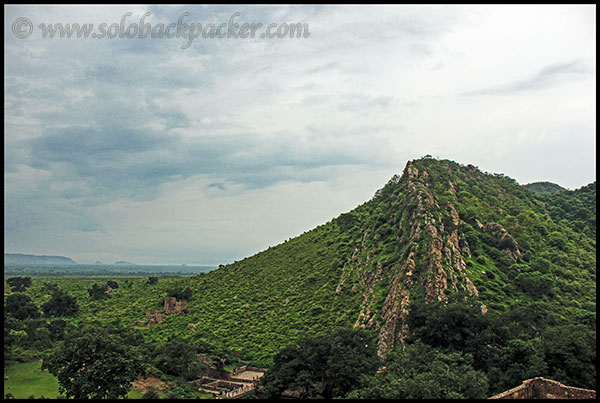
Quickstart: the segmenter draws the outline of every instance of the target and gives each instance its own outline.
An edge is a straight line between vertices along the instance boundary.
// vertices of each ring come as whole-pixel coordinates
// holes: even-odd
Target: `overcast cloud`
[[[428,154],[478,166],[483,171],[503,173],[523,184],[544,179],[574,190],[595,180],[596,60],[595,6],[177,6],[5,6],[4,252],[63,255],[80,262],[128,260],[143,264],[219,264],[246,257],[319,225],[365,202],[410,160]],[[226,23],[238,11],[237,23],[307,23],[309,38],[196,38],[186,50],[187,38],[42,38],[40,23],[116,24],[129,12],[126,24],[137,23],[145,12],[147,24],[176,23],[186,11],[185,23]],[[15,20],[26,17],[33,24],[33,32],[23,40],[14,35]]]

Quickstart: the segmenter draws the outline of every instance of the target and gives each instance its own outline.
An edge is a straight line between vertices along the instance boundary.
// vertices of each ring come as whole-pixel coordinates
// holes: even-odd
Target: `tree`
[[[76,314],[78,310],[78,305],[75,297],[70,296],[65,292],[61,290],[56,290],[49,301],[42,305],[42,309],[46,316],[51,317],[57,317],[72,316]]]
[[[411,305],[408,321],[408,325],[412,332],[410,336],[411,341],[418,339],[434,347],[443,348],[448,348],[459,351],[467,350],[475,345],[479,344],[476,340],[489,325],[487,319],[482,313],[480,304],[472,298],[466,301],[461,293],[457,293],[450,296],[447,302],[436,302],[414,301]]]
[[[188,380],[194,379],[204,367],[198,358],[195,348],[189,344],[186,340],[176,336],[171,336],[167,342],[156,347],[153,357],[153,362],[156,367],[166,374],[181,377]]]
[[[131,330],[119,327],[116,323],[107,326],[94,322],[86,327],[74,330],[66,335],[65,339],[51,356],[43,362],[42,368],[47,370],[58,378],[60,392],[65,394],[67,398],[84,399],[91,399],[104,398],[114,399],[125,396],[131,387],[131,382],[144,373],[142,360],[135,349],[137,337]]]
[[[51,339],[57,341],[62,339],[64,335],[66,327],[67,327],[67,322],[61,319],[57,319],[52,321],[48,323],[48,331],[49,329]]]
[[[380,362],[377,356],[376,345],[372,334],[364,330],[339,329],[328,334],[320,336],[302,338],[296,343],[283,348],[274,358],[273,368],[268,372],[263,381],[264,386],[263,393],[266,398],[280,398],[284,390],[292,390],[299,394],[299,398],[324,398],[345,397],[347,393],[361,385],[360,381],[364,374],[375,374]]]
[[[94,285],[89,289],[88,290],[88,294],[94,299],[102,299],[106,297],[107,296],[106,291],[106,287],[104,286],[100,286],[96,284],[92,284]]]
[[[152,276],[148,277],[148,284],[150,285],[154,285],[158,283],[158,277],[155,277]]]
[[[149,388],[146,392],[146,393],[143,394],[142,399],[159,399],[160,397],[159,393],[153,388]]]
[[[38,349],[43,349],[51,347],[52,343],[50,331],[47,327],[46,321],[42,319],[38,319],[28,318],[23,321],[24,329],[27,333],[27,342],[29,346],[34,346]]]
[[[5,304],[5,310],[6,314],[10,315],[17,319],[22,320],[28,318],[36,318],[40,316],[39,310],[38,309],[33,302],[30,297],[24,294],[16,293],[18,294],[12,294],[6,297]]]
[[[189,287],[184,289],[181,287],[176,287],[168,291],[167,297],[174,297],[179,300],[183,300],[184,299],[188,301],[192,298],[193,291],[192,293],[192,291]]]
[[[355,399],[359,398],[366,399],[457,399],[461,398],[472,399],[483,399],[487,397],[487,379],[484,373],[473,368],[471,355],[458,352],[446,353],[417,341],[413,344],[407,346],[403,352],[394,352],[389,355],[384,369],[373,376],[367,377],[364,381],[365,386],[350,393],[345,397]]]
[[[596,331],[582,324],[568,324],[547,329],[543,335],[543,348],[550,375],[553,379],[571,386],[596,389]]]
[[[9,286],[11,286],[12,291],[15,292],[23,292],[32,284],[32,280],[31,277],[12,277],[6,280],[6,281]]]
[[[117,282],[113,280],[108,280],[110,281],[107,281],[106,285],[112,289],[118,289],[119,287],[118,283]]]
[[[512,387],[517,386],[524,380],[542,376],[546,376],[547,366],[544,360],[544,355],[540,339],[523,340],[521,339],[513,339],[508,341],[507,345],[502,350],[502,357],[501,372],[499,378],[495,383],[503,385],[502,389],[506,390]]]

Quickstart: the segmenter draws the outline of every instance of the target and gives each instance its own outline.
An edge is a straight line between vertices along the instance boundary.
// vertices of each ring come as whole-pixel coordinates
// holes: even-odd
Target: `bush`
[[[43,305],[42,304],[42,309],[46,316],[50,317],[54,316],[55,317],[74,316],[78,311],[78,305],[75,297],[70,296],[65,292],[61,290],[56,290],[49,301]]]
[[[22,320],[28,318],[36,318],[40,316],[39,310],[34,304],[29,296],[22,294],[16,293],[18,294],[12,294],[6,297],[5,304],[5,310],[6,314],[10,315],[17,319]]]
[[[31,277],[12,277],[8,279],[7,278],[6,282],[11,288],[13,292],[23,292],[32,284],[32,280]]]

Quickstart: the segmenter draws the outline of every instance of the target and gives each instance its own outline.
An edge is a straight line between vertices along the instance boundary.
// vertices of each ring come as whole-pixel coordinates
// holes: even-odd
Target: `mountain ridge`
[[[75,264],[77,263],[70,258],[62,256],[46,255],[39,255],[16,253],[4,253],[4,264]]]

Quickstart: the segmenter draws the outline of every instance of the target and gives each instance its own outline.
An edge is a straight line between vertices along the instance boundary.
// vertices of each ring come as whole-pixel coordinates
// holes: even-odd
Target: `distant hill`
[[[118,261],[113,264],[115,265],[135,265],[137,264],[125,261]]]
[[[529,184],[523,185],[527,188],[538,195],[543,196],[555,194],[560,192],[566,190],[566,189],[556,184],[549,182],[535,182]]]
[[[55,264],[60,265],[73,264],[77,263],[71,259],[67,257],[61,256],[52,256],[24,254],[18,254],[4,253],[4,265],[31,264]]]

